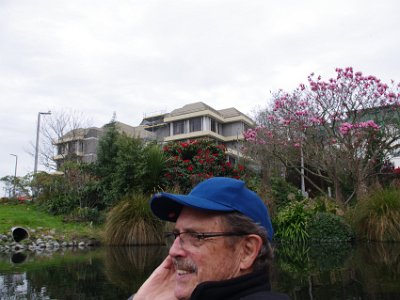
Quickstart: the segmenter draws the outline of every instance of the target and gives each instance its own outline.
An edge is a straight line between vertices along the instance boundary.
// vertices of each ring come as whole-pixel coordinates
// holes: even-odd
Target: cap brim
[[[197,197],[189,195],[183,195],[171,194],[162,192],[154,195],[151,200],[150,205],[152,212],[159,218],[163,220],[174,222],[176,221],[181,211],[183,206],[186,206],[194,208],[203,210],[216,211],[221,211],[225,212],[234,211],[231,207],[228,207],[219,203],[202,198]]]

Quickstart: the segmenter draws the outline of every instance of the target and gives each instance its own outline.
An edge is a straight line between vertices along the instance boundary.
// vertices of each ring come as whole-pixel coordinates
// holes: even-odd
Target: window
[[[65,153],[65,145],[63,144],[59,144],[58,147],[58,155],[61,155]]]
[[[184,132],[184,121],[178,121],[173,123],[173,134],[175,135],[179,134],[183,134]]]
[[[202,124],[202,118],[200,117],[198,118],[194,118],[189,120],[190,132],[199,131],[203,130],[202,129],[201,122]]]
[[[216,132],[217,132],[216,129],[217,129],[216,126],[216,121],[213,119],[211,119],[211,131]]]

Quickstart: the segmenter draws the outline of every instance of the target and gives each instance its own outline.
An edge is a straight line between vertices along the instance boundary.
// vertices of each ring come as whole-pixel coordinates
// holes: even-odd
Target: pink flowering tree
[[[400,85],[392,81],[390,86],[374,76],[365,76],[360,72],[354,72],[351,67],[343,69],[336,68],[337,77],[324,81],[320,76],[316,77],[312,73],[308,78],[308,84],[301,84],[293,91],[289,93],[281,90],[273,94],[272,106],[258,114],[257,121],[259,126],[246,132],[248,154],[260,158],[260,154],[272,158],[286,168],[290,168],[305,178],[308,186],[321,192],[326,192],[318,182],[324,181],[333,187],[336,200],[346,201],[355,195],[360,199],[368,190],[368,185],[379,172],[381,165],[390,154],[400,147]],[[344,188],[351,191],[343,195]]]

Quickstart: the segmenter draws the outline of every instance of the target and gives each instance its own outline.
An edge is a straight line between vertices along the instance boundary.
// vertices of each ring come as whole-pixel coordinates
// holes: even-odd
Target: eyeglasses
[[[188,247],[196,248],[202,245],[206,239],[211,238],[217,237],[234,236],[241,236],[248,235],[248,233],[240,232],[165,232],[164,235],[168,246],[171,246],[177,237],[179,237],[180,244],[182,248],[188,249]]]

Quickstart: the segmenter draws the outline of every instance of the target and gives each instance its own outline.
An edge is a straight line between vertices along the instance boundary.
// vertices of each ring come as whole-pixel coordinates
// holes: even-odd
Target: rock
[[[26,248],[24,245],[17,243],[15,244],[11,247],[12,252],[13,251],[14,252],[18,251],[23,250]]]

